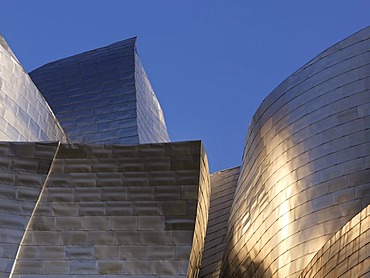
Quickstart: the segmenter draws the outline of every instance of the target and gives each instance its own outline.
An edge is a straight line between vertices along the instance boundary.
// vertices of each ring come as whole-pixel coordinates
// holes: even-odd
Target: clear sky
[[[248,125],[252,116],[264,98],[287,77],[326,48],[370,24],[370,0],[313,0],[309,1],[285,0],[254,1],[240,0],[186,0],[65,0],[61,1],[41,0],[0,0],[0,31],[26,70],[30,71],[48,62],[107,45],[134,36],[138,36],[138,52],[164,112],[171,141],[203,140],[209,160],[211,172],[240,165]]]

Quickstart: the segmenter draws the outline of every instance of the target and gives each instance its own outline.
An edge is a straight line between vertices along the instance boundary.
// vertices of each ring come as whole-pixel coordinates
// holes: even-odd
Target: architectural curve
[[[368,234],[370,230],[369,221],[370,223],[370,205],[365,208],[352,219],[331,238],[317,253],[298,278],[319,277],[355,277],[368,277],[370,274],[370,266],[369,262],[370,258],[370,237]]]
[[[141,64],[136,48],[136,37],[49,63],[32,71],[30,75],[36,85],[46,98],[65,130],[69,138],[74,142],[116,144],[134,144],[168,142],[169,138],[162,110]]]
[[[66,142],[67,139],[61,126],[47,103],[19,62],[16,57],[7,44],[2,36],[0,36],[0,130],[0,141],[59,141]]]
[[[253,118],[248,132],[240,175],[231,212],[222,268],[221,277],[296,277],[331,236],[368,204],[370,169],[368,159],[370,152],[370,56],[369,48],[370,28],[366,28],[329,48],[293,74],[274,90],[262,103]]]

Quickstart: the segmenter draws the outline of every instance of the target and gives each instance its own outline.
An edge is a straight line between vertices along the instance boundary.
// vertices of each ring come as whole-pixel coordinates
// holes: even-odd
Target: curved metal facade
[[[2,37],[0,35],[0,140],[5,141],[60,141],[64,142],[67,140],[64,132],[49,106],[19,62]]]
[[[298,278],[319,277],[369,277],[370,273],[370,238],[369,234],[370,230],[370,204],[360,212],[335,234],[317,253]]]
[[[369,203],[369,191],[370,169],[369,165],[370,143],[370,27],[353,35],[328,49],[293,74],[272,92],[264,101],[254,116],[248,132],[243,158],[241,172],[229,221],[229,227],[221,277],[297,277],[314,255],[331,237],[338,230]]]
[[[17,278],[46,277],[208,277],[304,277],[352,275],[365,276],[369,274],[370,132],[370,26],[327,49],[288,78],[265,99],[253,117],[248,133],[241,167],[232,168],[209,175],[207,157],[200,141],[173,143],[141,144],[145,142],[161,142],[169,140],[162,111],[137,54],[134,38],[48,64],[34,71],[32,77],[51,104],[71,140],[105,144],[91,145],[83,143],[30,143],[0,142],[0,276]],[[66,141],[66,136],[48,105],[2,38],[0,39],[0,140],[45,140]]]
[[[43,94],[57,116],[70,139],[75,142],[117,144],[131,144],[168,142],[169,138],[162,110],[147,78],[136,52],[136,37],[56,61],[45,65],[31,72],[30,76]]]

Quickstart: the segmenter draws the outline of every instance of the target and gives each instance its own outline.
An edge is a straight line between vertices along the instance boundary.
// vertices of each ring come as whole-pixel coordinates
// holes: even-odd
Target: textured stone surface
[[[210,189],[207,159],[200,141],[189,142],[125,146],[61,144],[58,151],[38,204],[25,235],[14,269],[14,277],[20,277],[31,273],[50,276],[61,275],[108,275],[119,277],[126,274],[151,276],[170,275],[186,275],[188,264],[191,271],[198,273],[207,222]],[[138,167],[126,170],[131,158]],[[157,159],[163,163],[151,163]],[[190,159],[193,163],[184,165]],[[169,192],[164,194],[168,186]]]
[[[34,143],[0,142],[1,161],[0,164],[0,277],[8,277],[28,223],[40,194],[42,188],[57,149],[57,143]],[[34,250],[29,249],[24,252],[25,257],[31,257]]]

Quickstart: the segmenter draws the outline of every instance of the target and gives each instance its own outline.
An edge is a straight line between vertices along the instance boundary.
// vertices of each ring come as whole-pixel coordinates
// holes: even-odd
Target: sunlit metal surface
[[[369,203],[369,191],[370,169],[369,165],[370,141],[370,27],[351,36],[323,52],[288,78],[266,98],[254,116],[250,126],[245,147],[241,172],[231,213],[221,275],[223,277],[297,277],[302,270],[329,239],[337,231]]]
[[[0,140],[5,141],[59,141],[66,142],[66,137],[64,132],[47,103],[34,84],[4,40],[0,35]]]
[[[47,64],[31,72],[30,75],[37,86],[46,98],[70,139],[75,142],[119,144],[130,144],[164,142],[170,141],[168,135],[162,111],[136,52],[136,37],[66,58]]]
[[[334,235],[326,243],[317,253],[301,274],[299,278],[318,277],[369,277],[370,275],[370,219],[370,206],[367,206]]]
[[[225,239],[231,207],[234,197],[235,192],[240,170],[240,167],[233,168],[224,170],[211,174],[210,179],[212,191],[211,194],[211,200],[209,212],[209,218],[203,254],[202,255],[202,262],[199,277],[205,277],[209,278],[214,277],[219,277],[219,274],[221,266]]]

